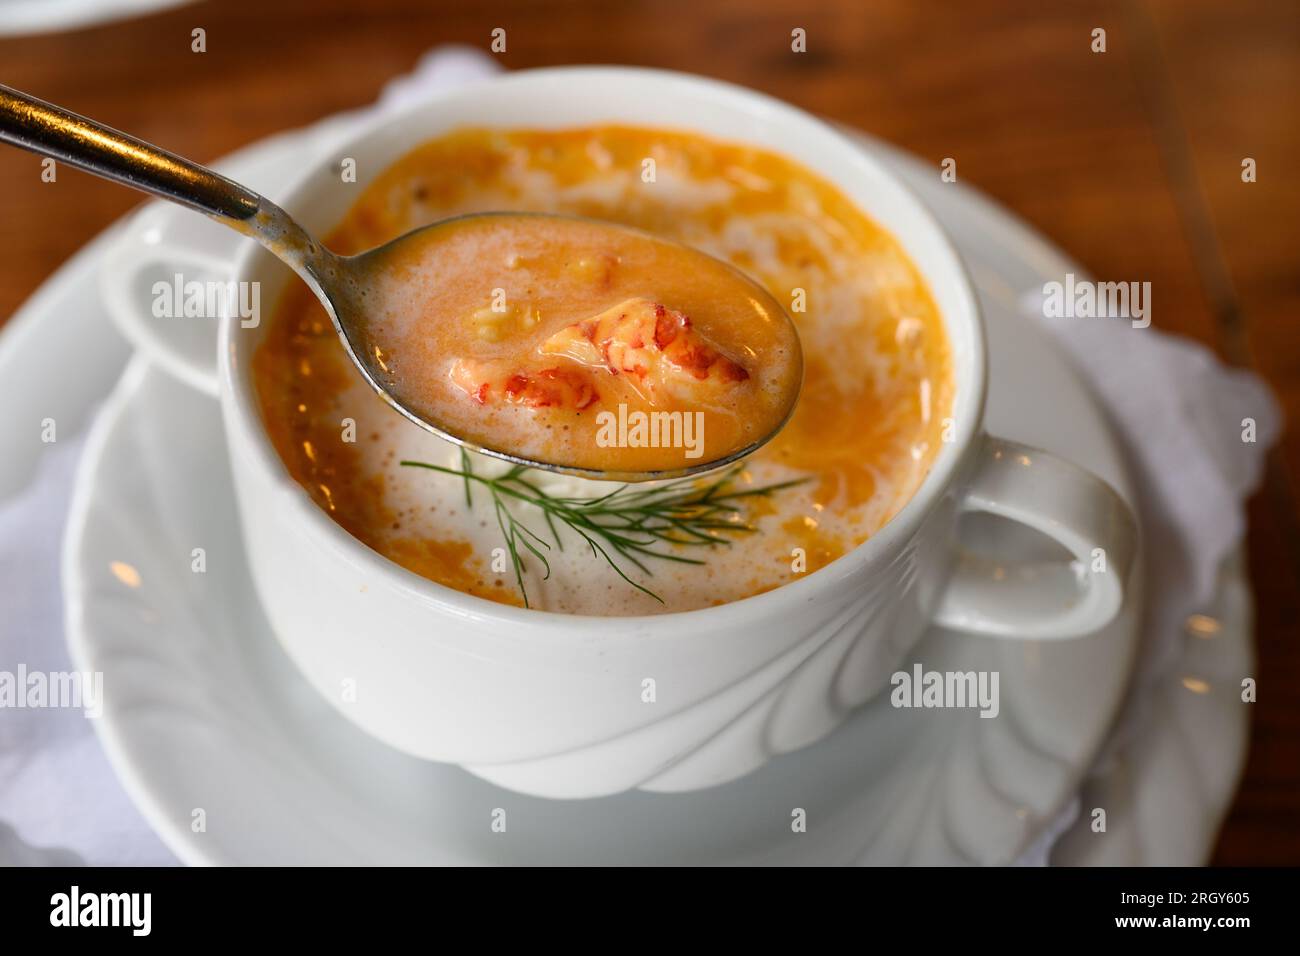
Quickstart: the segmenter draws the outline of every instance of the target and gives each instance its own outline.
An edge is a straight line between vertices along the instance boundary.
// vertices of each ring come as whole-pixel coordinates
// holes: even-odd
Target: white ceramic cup
[[[713,785],[755,769],[772,756],[816,741],[884,687],[931,621],[976,634],[1027,640],[1086,636],[1109,622],[1122,604],[1135,541],[1134,522],[1126,506],[1102,480],[1048,453],[989,437],[982,430],[987,368],[982,317],[961,261],[940,228],[913,194],[852,141],[797,109],[745,89],[681,74],[613,66],[524,71],[442,93],[355,127],[276,200],[319,236],[338,223],[367,180],[414,146],[460,125],[560,128],[613,122],[684,129],[781,152],[833,182],[901,243],[928,283],[945,321],[955,358],[954,434],[911,501],[869,541],[821,570],[773,591],[722,606],[658,616],[595,618],[512,608],[475,598],[414,575],[361,544],[330,519],[290,477],[264,431],[248,368],[264,328],[247,329],[229,314],[220,324],[216,374],[189,340],[169,342],[172,323],[127,322],[157,360],[220,397],[251,574],[278,639],[312,684],[341,711],[380,740],[416,756],[458,764],[505,787],[548,797],[593,797],[633,788],[678,792]],[[1072,559],[1021,569],[957,556],[956,524],[966,511],[982,511],[1030,526],[1061,544]],[[246,242],[232,265],[236,281],[261,283],[262,302],[272,304],[294,276],[263,249]],[[354,158],[361,183],[341,188],[338,162]],[[646,679],[655,681],[656,702],[643,702]]]

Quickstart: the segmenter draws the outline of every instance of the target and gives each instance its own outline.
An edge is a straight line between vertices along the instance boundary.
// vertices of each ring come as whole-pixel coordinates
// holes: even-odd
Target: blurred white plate
[[[191,2],[193,0],[0,0],[0,36],[37,34],[71,30],[147,14]]]

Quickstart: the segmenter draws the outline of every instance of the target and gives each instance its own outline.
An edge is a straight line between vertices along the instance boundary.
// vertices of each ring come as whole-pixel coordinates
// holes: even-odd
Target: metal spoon
[[[641,481],[675,477],[713,470],[751,454],[778,432],[794,409],[796,388],[784,417],[759,439],[722,457],[692,463],[679,469],[649,472],[597,471],[524,458],[506,449],[483,447],[448,431],[427,413],[416,411],[412,400],[404,400],[370,347],[362,292],[366,287],[366,261],[378,255],[391,255],[397,245],[450,222],[465,222],[466,217],[432,223],[358,256],[339,256],[328,250],[281,208],[249,189],[209,169],[150,144],[22,92],[0,85],[0,141],[42,154],[97,175],[191,208],[256,240],[295,271],[305,281],[324,306],[351,359],[371,387],[406,418],[442,438],[473,451],[529,467],[589,478]],[[771,299],[754,281],[736,273],[758,295]],[[790,318],[777,306],[776,310],[787,324]],[[602,223],[611,230],[625,227]],[[791,323],[790,335],[798,342]]]

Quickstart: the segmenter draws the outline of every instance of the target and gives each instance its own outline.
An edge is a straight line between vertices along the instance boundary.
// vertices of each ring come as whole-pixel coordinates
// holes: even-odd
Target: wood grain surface
[[[1203,342],[1231,364],[1254,368],[1272,385],[1291,421],[1300,415],[1300,4],[1290,0],[1174,0],[933,2],[929,0],[681,0],[584,3],[494,0],[473,4],[443,0],[211,0],[146,17],[64,34],[0,39],[0,80],[205,162],[282,129],[371,102],[387,80],[412,68],[420,54],[439,43],[457,42],[487,49],[493,27],[507,29],[506,68],[597,62],[659,66],[712,75],[768,92],[814,112],[855,125],[935,162],[955,156],[961,180],[985,191],[1063,247],[1101,278],[1152,282],[1155,326]],[[1300,497],[1300,432],[1292,428],[1271,460],[1265,486],[1250,504],[1249,562],[1258,608],[1259,701],[1254,707],[1252,750],[1241,789],[1213,857],[1220,864],[1300,864]],[[133,193],[71,171],[43,184],[36,156],[0,148],[0,323],[84,242],[139,202]],[[807,53],[791,54],[790,33],[796,26],[807,30]],[[192,28],[207,30],[207,53],[190,51]],[[1108,31],[1105,54],[1089,49],[1094,27]],[[1242,183],[1240,163],[1256,159],[1257,182]]]

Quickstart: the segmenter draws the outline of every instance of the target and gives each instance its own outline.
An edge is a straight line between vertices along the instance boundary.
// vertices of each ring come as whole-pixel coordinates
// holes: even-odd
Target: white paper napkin
[[[1047,324],[1096,389],[1119,432],[1139,481],[1141,516],[1148,566],[1148,609],[1138,670],[1121,722],[1106,749],[1122,748],[1131,728],[1140,725],[1145,691],[1173,665],[1185,619],[1209,603],[1220,563],[1240,542],[1245,526],[1243,501],[1259,482],[1265,453],[1278,434],[1280,416],[1270,393],[1254,375],[1224,368],[1203,348],[1152,329],[1136,329],[1121,321],[1044,319],[1038,291],[1026,295],[1025,313]],[[160,864],[176,861],[129,802],[80,710],[47,709],[0,710],[0,863]],[[30,487],[0,505],[0,670],[67,671],[71,668],[63,636],[58,567],[59,548],[80,442],[61,442],[50,451]],[[472,48],[444,47],[425,55],[412,73],[389,84],[374,109],[398,107],[430,88],[456,85],[493,74],[498,67],[488,56]],[[1078,813],[1076,800],[1017,861],[1023,865],[1043,865],[1054,841]],[[1255,421],[1255,443],[1241,441],[1244,418]]]

